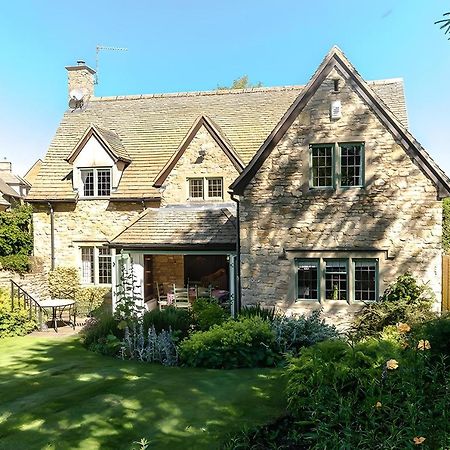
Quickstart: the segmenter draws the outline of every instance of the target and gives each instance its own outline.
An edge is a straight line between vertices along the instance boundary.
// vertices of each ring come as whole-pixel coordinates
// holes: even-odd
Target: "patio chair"
[[[176,308],[190,308],[191,305],[189,299],[189,287],[185,288],[177,288],[175,284],[173,285],[174,303]]]
[[[167,307],[169,304],[168,299],[166,294],[164,294],[164,288],[162,284],[161,285],[156,282],[157,296],[157,300],[158,306],[160,310]]]
[[[199,286],[197,286],[196,293],[196,297],[199,298],[211,298],[211,286],[207,287]]]

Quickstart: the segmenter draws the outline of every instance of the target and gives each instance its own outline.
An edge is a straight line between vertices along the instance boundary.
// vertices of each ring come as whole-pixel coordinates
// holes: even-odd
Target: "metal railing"
[[[42,331],[43,329],[43,314],[45,313],[37,300],[35,299],[28,293],[18,284],[15,281],[11,280],[11,307],[13,310],[16,306],[21,307],[28,311],[30,321],[34,317],[36,317],[39,325],[39,330]]]

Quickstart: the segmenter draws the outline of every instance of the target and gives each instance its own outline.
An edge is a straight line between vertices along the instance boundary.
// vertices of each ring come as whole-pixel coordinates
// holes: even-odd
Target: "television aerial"
[[[96,69],[95,80],[95,84],[99,84],[99,60],[100,52],[103,51],[119,51],[123,52],[128,51],[128,48],[120,47],[116,47],[100,45],[96,45],[96,66],[95,71]]]

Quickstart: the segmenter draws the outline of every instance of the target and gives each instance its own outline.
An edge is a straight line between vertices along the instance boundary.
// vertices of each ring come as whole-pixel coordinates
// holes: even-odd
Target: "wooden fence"
[[[450,256],[443,256],[442,265],[442,311],[450,311]]]

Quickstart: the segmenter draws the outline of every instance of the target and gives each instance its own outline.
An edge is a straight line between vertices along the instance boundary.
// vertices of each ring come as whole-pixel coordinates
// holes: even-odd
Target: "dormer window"
[[[80,169],[81,177],[82,188],[81,192],[83,197],[109,197],[111,193],[111,168],[92,168],[90,169]]]

